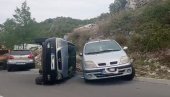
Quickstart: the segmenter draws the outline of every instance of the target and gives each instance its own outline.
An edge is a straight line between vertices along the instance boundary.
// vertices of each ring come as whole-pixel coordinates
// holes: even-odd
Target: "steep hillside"
[[[138,42],[138,44],[136,44],[133,46],[134,48],[133,50],[139,48],[135,48],[134,46],[139,47],[140,47],[139,51],[151,51],[160,49],[165,48],[170,46],[169,41],[170,43],[170,22],[169,24],[170,16],[170,12],[169,14],[170,8],[170,2],[169,0],[165,1],[159,0],[155,0],[146,5],[133,11],[132,10],[124,11],[125,10],[118,12],[120,13],[115,14],[112,16],[108,17],[105,23],[102,22],[102,26],[99,21],[99,25],[101,25],[101,26],[99,30],[102,33],[107,37],[108,36],[110,36],[110,34],[120,34],[120,33],[131,37],[132,41],[129,42]],[[134,38],[139,38],[139,41],[136,41],[138,40],[133,41]]]

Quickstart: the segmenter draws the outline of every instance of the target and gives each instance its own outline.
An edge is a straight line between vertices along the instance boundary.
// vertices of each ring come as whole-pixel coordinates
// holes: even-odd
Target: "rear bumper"
[[[128,75],[132,74],[132,65],[130,64],[128,65],[116,67],[111,67],[100,69],[89,70],[85,70],[83,71],[84,75],[84,78],[88,80],[103,79],[108,78],[119,77]],[[110,72],[107,70],[111,68],[115,68],[117,70],[114,72]]]
[[[9,64],[8,62],[7,67],[13,68],[14,67],[22,68],[26,68],[30,69],[35,68],[35,63],[26,63],[21,65],[15,64]]]

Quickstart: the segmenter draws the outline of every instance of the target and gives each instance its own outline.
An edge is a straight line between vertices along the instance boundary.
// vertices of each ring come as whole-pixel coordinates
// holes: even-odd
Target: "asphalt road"
[[[0,71],[0,97],[170,97],[170,85],[166,84],[149,82],[147,81],[138,81],[140,80],[126,81],[118,80],[114,79],[97,81],[90,83],[86,83],[79,77],[82,75],[78,75],[73,78],[66,81],[65,82],[50,86],[36,85],[35,84],[34,80],[37,75],[38,77],[38,75],[37,71],[20,71],[14,72]]]

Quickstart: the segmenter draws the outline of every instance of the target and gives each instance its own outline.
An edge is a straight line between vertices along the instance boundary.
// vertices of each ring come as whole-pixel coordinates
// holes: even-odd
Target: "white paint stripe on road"
[[[137,79],[136,77],[136,80],[141,81],[153,83],[163,84],[170,85],[170,80],[163,79],[159,79],[149,78],[142,77],[138,77]]]
[[[0,97],[4,97],[2,96],[0,95]]]

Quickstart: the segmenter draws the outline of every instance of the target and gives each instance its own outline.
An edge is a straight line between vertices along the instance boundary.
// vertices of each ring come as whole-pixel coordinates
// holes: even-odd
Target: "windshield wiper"
[[[88,53],[84,53],[87,54],[96,54],[101,52],[90,52]]]
[[[99,51],[101,52],[105,52],[116,51],[121,51],[119,49],[113,50],[115,49],[106,49],[108,50]]]

